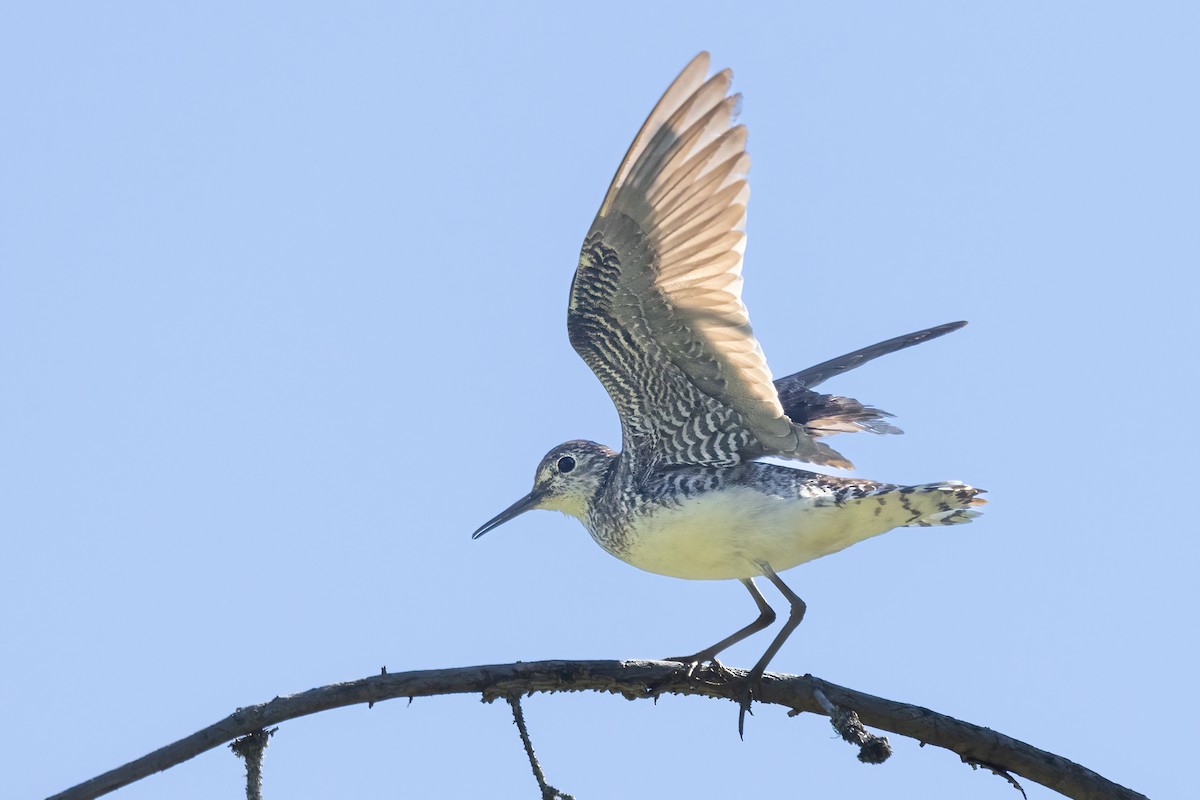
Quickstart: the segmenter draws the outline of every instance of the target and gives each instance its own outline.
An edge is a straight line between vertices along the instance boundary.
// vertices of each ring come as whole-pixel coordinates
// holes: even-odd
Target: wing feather
[[[734,124],[741,96],[729,93],[733,73],[726,69],[706,78],[709,57],[703,52],[684,69],[652,111],[620,165],[585,242],[572,288],[568,325],[573,345],[605,385],[621,416],[627,446],[658,463],[732,464],[764,454],[838,466],[850,466],[848,461],[797,426],[785,414],[741,297],[746,207],[749,196],[746,127]]]

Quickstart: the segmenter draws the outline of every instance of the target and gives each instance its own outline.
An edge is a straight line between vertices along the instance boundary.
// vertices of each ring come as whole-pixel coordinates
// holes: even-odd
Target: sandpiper
[[[900,526],[958,525],[976,516],[982,490],[954,481],[905,486],[815,473],[757,460],[768,456],[848,469],[852,463],[818,438],[840,432],[898,433],[885,412],[852,399],[813,391],[823,380],[873,359],[957,330],[964,322],[951,323],[884,341],[773,382],[741,297],[748,166],[745,126],[733,124],[741,95],[729,94],[732,73],[727,69],[707,78],[709,55],[701,52],[676,78],[648,117],[620,165],[584,243],[570,293],[567,328],[572,345],[599,378],[618,410],[622,429],[622,452],[588,440],[569,441],[552,449],[537,467],[532,491],[476,530],[473,539],[530,509],[554,509],[578,518],[601,548],[629,564],[651,572],[686,579],[739,579],[760,609],[756,621],[691,656],[670,659],[693,667],[774,622],[775,614],[753,581],[762,575],[791,603],[790,617],[749,673],[739,712],[739,733],[766,666],[804,616],[805,604],[776,574]]]

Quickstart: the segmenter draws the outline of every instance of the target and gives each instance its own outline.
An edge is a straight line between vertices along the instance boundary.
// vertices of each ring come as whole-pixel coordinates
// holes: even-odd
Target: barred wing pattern
[[[627,453],[636,463],[649,466],[690,464],[730,466],[764,454],[841,467],[851,467],[846,459],[787,418],[741,299],[741,274],[749,158],[745,151],[746,128],[732,123],[741,96],[728,94],[732,72],[725,70],[705,80],[709,56],[702,52],[683,71],[650,114],[622,162],[584,244],[569,298],[568,330],[573,347],[598,376],[619,411]]]

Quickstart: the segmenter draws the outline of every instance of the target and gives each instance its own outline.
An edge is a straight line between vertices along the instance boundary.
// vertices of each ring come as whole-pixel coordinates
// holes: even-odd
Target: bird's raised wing
[[[626,447],[634,459],[660,464],[733,464],[761,455],[771,455],[848,468],[849,462],[825,444],[817,442],[785,415],[763,354],[753,334],[740,292],[749,165],[745,127],[732,122],[741,96],[729,94],[731,72],[727,69],[707,79],[708,53],[701,53],[686,67],[657,104],[622,161],[583,246],[570,297],[568,329],[573,346],[602,381],[620,414]]]

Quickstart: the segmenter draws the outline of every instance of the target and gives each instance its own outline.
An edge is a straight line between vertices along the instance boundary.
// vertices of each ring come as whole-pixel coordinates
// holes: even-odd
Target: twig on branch
[[[858,758],[861,762],[869,764],[881,764],[891,756],[892,750],[887,737],[879,737],[867,731],[854,711],[840,708],[830,702],[823,692],[819,688],[813,690],[814,698],[829,717],[832,726],[846,742],[860,747]],[[802,712],[793,710],[790,714],[795,715]]]
[[[576,800],[571,795],[563,793],[554,787],[548,784],[533,749],[524,718],[519,695],[510,695],[507,699],[513,713],[514,721],[518,728],[521,739],[535,778],[538,784],[543,800]]]
[[[244,761],[246,768],[246,794],[247,800],[262,800],[262,765],[264,753],[270,738],[278,728],[273,728],[269,730],[260,729],[234,740],[229,746],[233,753]]]
[[[182,762],[248,733],[305,715],[361,703],[370,704],[394,698],[479,693],[487,700],[538,692],[597,691],[615,693],[630,699],[651,698],[663,693],[738,700],[747,672],[727,667],[720,673],[707,666],[690,675],[676,662],[610,661],[545,661],[384,674],[314,689],[238,710],[225,719],[129,763],[53,796],[50,800],[79,800],[94,798]],[[765,674],[756,701],[788,707],[795,712],[827,713],[815,696],[818,690],[831,705],[854,711],[863,724],[953,751],[968,763],[982,764],[1025,777],[1073,799],[1145,800],[1144,796],[1119,785],[1074,762],[986,728],[949,717],[921,707],[880,698],[808,676],[770,674]]]
[[[1028,796],[1019,782],[1006,770],[998,766],[976,761],[963,757],[962,760],[974,769],[982,768],[988,770],[999,777],[1003,778],[1014,788],[1021,793],[1022,797],[1028,800]]]

